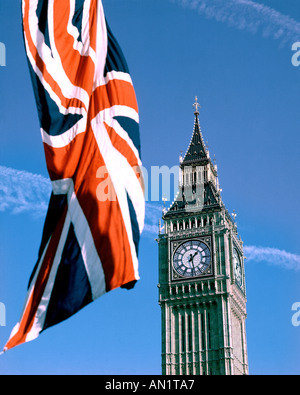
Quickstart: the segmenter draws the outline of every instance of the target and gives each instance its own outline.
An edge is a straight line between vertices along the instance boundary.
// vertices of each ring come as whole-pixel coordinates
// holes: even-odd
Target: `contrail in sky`
[[[281,45],[290,45],[294,42],[300,40],[300,23],[291,17],[283,14],[270,7],[251,0],[169,0],[192,9],[208,18],[212,18],[220,22],[225,23],[230,26],[254,34],[259,33],[264,37],[269,37],[279,41]]]
[[[300,270],[300,255],[295,254],[287,252],[284,250],[273,248],[265,247],[249,246],[245,246],[244,249],[245,256],[246,256],[248,261],[265,262],[275,266],[279,266],[291,270]]]
[[[0,217],[4,212],[16,215],[17,214],[26,213],[37,218],[45,217],[51,192],[51,184],[49,179],[41,175],[2,166],[0,166]],[[291,270],[300,270],[300,255],[291,253],[275,248],[251,246],[244,246],[244,252],[247,259],[245,263],[252,262],[264,262],[276,266]],[[162,214],[162,205],[152,202],[146,202],[146,220],[143,235],[156,239],[158,232],[158,222]]]
[[[26,171],[22,171],[11,168],[0,166],[0,212],[7,211],[17,214],[25,212],[37,217],[44,216],[47,210],[49,200],[51,191],[51,184],[48,179],[40,175],[31,173]]]

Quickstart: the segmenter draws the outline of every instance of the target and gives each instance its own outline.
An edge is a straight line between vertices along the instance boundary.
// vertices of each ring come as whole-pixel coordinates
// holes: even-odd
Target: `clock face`
[[[234,247],[233,256],[233,260],[234,270],[236,282],[239,286],[241,286],[243,281],[242,274],[242,270],[241,261],[238,253],[236,249]]]
[[[197,240],[191,240],[181,244],[176,250],[173,257],[173,266],[176,272],[180,275],[184,277],[189,277],[200,276],[206,272],[210,265],[211,259],[211,255],[209,247],[201,241]]]

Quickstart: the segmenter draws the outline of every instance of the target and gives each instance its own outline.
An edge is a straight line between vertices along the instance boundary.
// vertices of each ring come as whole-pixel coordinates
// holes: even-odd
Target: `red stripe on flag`
[[[101,178],[97,177],[98,169],[106,169],[104,160],[99,151],[99,149],[92,130],[89,126],[86,132],[78,135],[68,146],[60,148],[54,148],[45,144],[45,151],[49,174],[52,180],[64,178],[72,178],[74,182],[74,190],[80,205],[89,224],[94,243],[102,264],[105,275],[106,289],[108,291],[135,280],[135,275],[129,241],[120,206],[115,194],[114,187],[107,173]],[[97,197],[97,189],[103,181],[107,186],[107,199],[101,202]],[[115,135],[114,139],[120,142]],[[109,201],[109,195],[113,197]]]
[[[104,122],[107,131],[113,146],[117,150],[125,157],[129,164],[133,167],[138,166],[138,160],[135,154],[132,149],[129,145],[114,129],[109,126]]]
[[[85,140],[86,140],[86,133],[80,133],[67,145],[63,147],[57,148],[47,145],[49,144],[44,143],[44,148],[47,166],[50,178],[52,181],[65,178],[73,178],[78,163],[81,159],[82,151],[87,148]],[[89,146],[88,149],[92,149]]]
[[[93,93],[93,98],[94,105],[91,111],[91,120],[101,111],[105,109],[111,108],[113,106],[118,105],[130,107],[138,113],[138,106],[134,89],[132,84],[129,82],[121,80],[114,79],[107,82],[108,84],[97,87]]]
[[[30,4],[30,0],[24,0],[25,7],[24,8],[23,26],[25,38],[26,38],[30,53],[34,60],[36,65],[42,74],[44,81],[49,84],[54,93],[58,96],[60,100],[62,105],[66,108],[73,107],[80,108],[84,108],[87,110],[83,102],[75,98],[68,99],[63,95],[62,90],[47,70],[47,67],[43,60],[40,56],[32,38],[29,23],[29,19],[30,17],[29,12]]]
[[[60,56],[60,59],[65,72],[72,84],[84,89],[90,97],[92,91],[95,66],[93,60],[88,56],[82,56],[78,51],[74,49],[74,38],[68,32],[68,24],[70,12],[70,1],[54,1],[54,8],[53,17],[55,46]],[[96,23],[94,23],[90,29],[90,40],[94,42],[95,29]],[[95,14],[94,10],[92,14]]]
[[[131,167],[132,167],[135,174],[139,181],[143,191],[144,191],[144,182],[142,174],[142,171],[138,163],[138,160],[135,154],[132,149],[126,141],[118,134],[116,132],[113,128],[110,127],[104,122],[107,131],[113,146],[117,150],[125,157]]]
[[[95,51],[96,51],[97,39],[101,39],[97,37],[97,26],[99,22],[99,24],[102,22],[97,20],[97,12],[93,11],[96,9],[97,11],[99,7],[98,0],[91,0],[90,2],[89,17],[89,21],[90,41],[90,47]]]
[[[97,178],[98,168],[105,169],[105,163],[97,147],[97,143],[92,133],[86,133],[86,143],[90,149],[85,150],[78,165],[74,179],[74,188],[77,198],[86,218],[89,223],[95,246],[101,261],[105,275],[106,287],[106,292],[132,281],[136,280],[133,264],[130,245],[119,202],[115,195],[112,183],[107,173],[103,178]],[[106,182],[113,195],[113,200],[100,201],[97,197],[97,189],[101,182]]]

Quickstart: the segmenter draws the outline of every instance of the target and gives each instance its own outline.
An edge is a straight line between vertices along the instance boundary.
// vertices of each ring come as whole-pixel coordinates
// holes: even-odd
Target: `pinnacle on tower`
[[[195,102],[192,107],[195,107],[194,116],[195,114],[194,127],[193,134],[188,148],[186,153],[181,163],[182,166],[186,165],[199,164],[209,159],[208,152],[204,142],[200,126],[199,119],[199,113],[198,108],[201,107],[196,96],[195,98]]]

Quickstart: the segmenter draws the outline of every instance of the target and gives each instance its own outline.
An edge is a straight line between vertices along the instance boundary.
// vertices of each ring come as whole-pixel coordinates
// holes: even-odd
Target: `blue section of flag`
[[[130,215],[132,231],[133,241],[135,246],[136,252],[137,256],[138,254],[138,249],[140,238],[140,234],[139,227],[135,210],[131,200],[128,194],[127,193],[127,198]]]
[[[132,141],[137,150],[138,150],[140,158],[141,158],[141,145],[140,141],[139,124],[137,123],[132,119],[128,117],[119,116],[115,116],[114,119],[118,121],[121,127],[125,130]]]
[[[38,25],[41,32],[43,33],[44,37],[45,44],[50,48],[51,48],[49,36],[48,25],[48,0],[44,0],[46,1],[39,1],[37,7],[36,13],[38,20]]]
[[[82,256],[80,247],[76,238],[73,225],[71,224],[55,280],[51,296],[43,329],[44,330],[68,318],[82,308],[92,301],[91,289],[89,281]]]
[[[32,83],[36,100],[38,114],[41,126],[44,131],[50,135],[53,136],[61,135],[62,134],[73,127],[83,116],[79,114],[71,114],[63,115],[60,111],[56,103],[50,96],[47,90],[45,90],[40,80],[32,68],[29,62],[29,67],[31,75]]]
[[[73,27],[74,25],[77,29],[79,33],[78,39],[77,40],[81,42],[82,40],[81,34],[82,30],[82,11],[84,3],[85,0],[76,0],[75,3],[75,12],[72,21]]]
[[[129,74],[129,71],[128,66],[122,51],[117,41],[111,31],[107,22],[106,20],[107,33],[108,41],[108,47],[107,56],[104,75],[111,71],[117,71],[127,73]]]
[[[28,290],[36,272],[38,265],[46,246],[56,227],[60,217],[61,217],[64,210],[67,204],[67,195],[54,195],[52,192],[50,199],[47,213],[44,225],[42,237],[38,255],[38,259],[30,277],[28,285]]]

